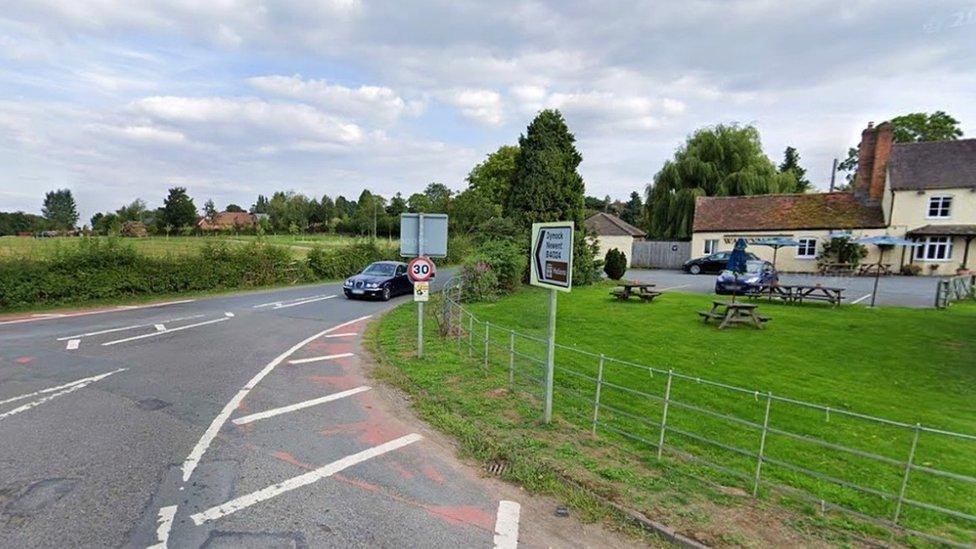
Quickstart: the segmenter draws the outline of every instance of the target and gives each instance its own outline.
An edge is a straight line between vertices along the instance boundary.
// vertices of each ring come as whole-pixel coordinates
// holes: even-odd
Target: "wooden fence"
[[[679,268],[690,258],[691,248],[691,243],[686,241],[635,241],[632,246],[631,261],[631,266],[640,268],[673,269]]]

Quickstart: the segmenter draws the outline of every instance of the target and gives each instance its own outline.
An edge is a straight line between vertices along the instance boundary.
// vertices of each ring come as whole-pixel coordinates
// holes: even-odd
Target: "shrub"
[[[821,246],[821,250],[818,254],[816,259],[818,265],[830,263],[835,263],[858,264],[867,254],[867,249],[862,245],[852,242],[849,237],[839,237],[829,239]]]
[[[489,264],[479,261],[475,261],[463,264],[461,270],[462,287],[462,300],[467,301],[494,301],[500,294],[497,275]]]
[[[606,253],[603,270],[611,280],[619,280],[624,276],[627,266],[627,260],[625,254],[616,248],[613,248]]]
[[[922,270],[922,266],[915,264],[904,264],[900,270],[900,274],[907,276],[916,276],[920,274]]]
[[[342,279],[358,273],[371,263],[377,261],[398,259],[398,250],[392,247],[379,245],[373,241],[365,241],[345,247],[326,249],[316,246],[307,253],[307,264],[316,277],[321,279],[332,280]]]
[[[600,249],[595,238],[589,238],[585,231],[578,230],[574,236],[573,279],[572,281],[574,286],[583,286],[593,284],[601,280],[601,273],[603,264],[602,260],[596,259]]]
[[[462,289],[465,299],[476,301],[490,301],[501,295],[515,291],[520,286],[528,268],[528,251],[524,246],[513,240],[498,239],[488,241],[480,245],[474,254],[472,254],[462,267]]]

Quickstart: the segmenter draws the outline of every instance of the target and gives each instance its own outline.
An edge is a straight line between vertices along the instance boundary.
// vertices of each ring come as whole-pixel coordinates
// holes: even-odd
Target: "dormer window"
[[[952,200],[952,196],[934,196],[929,199],[927,218],[949,218],[950,216]]]

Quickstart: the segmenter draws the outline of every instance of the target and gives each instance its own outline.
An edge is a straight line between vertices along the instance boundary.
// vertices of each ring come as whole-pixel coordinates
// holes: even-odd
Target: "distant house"
[[[779,236],[798,240],[801,246],[779,251],[777,265],[783,271],[812,272],[817,270],[817,255],[832,233],[845,232],[855,237],[883,235],[912,239],[925,245],[912,249],[900,249],[885,256],[896,271],[905,264],[925,265],[924,274],[947,275],[964,266],[971,268],[972,241],[976,238],[976,139],[914,143],[893,143],[893,127],[887,122],[874,127],[871,123],[862,133],[857,176],[853,192],[697,198],[693,226],[692,257],[731,249],[738,238],[749,240]],[[749,250],[764,259],[772,260],[772,249],[755,245]],[[877,248],[872,246],[864,262],[877,261]]]
[[[196,226],[201,230],[205,231],[228,230],[240,230],[252,228],[258,223],[258,219],[256,215],[245,212],[228,212],[224,211],[217,214],[212,221],[204,217],[198,220]]]
[[[625,253],[628,267],[630,265],[633,243],[644,239],[646,233],[640,229],[611,214],[599,212],[584,220],[584,225],[588,231],[595,233],[597,242],[599,247],[598,258],[603,259],[608,251],[615,248]]]

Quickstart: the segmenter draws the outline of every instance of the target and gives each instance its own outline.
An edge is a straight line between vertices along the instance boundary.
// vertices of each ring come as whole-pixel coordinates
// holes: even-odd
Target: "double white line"
[[[258,309],[268,307],[272,307],[273,310],[292,307],[320,301],[330,299],[337,297],[337,294],[325,295],[310,296],[303,298],[297,298],[290,300],[285,300],[266,303],[254,306],[251,308]]]
[[[116,370],[95,376],[81,379],[62,385],[56,386],[17,396],[0,401],[0,405],[21,400],[43,395],[47,395],[39,399],[27,403],[4,413],[0,413],[0,420],[21,413],[60,396],[73,392],[86,386],[116,373],[126,370],[126,368],[121,368]]]

